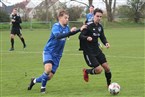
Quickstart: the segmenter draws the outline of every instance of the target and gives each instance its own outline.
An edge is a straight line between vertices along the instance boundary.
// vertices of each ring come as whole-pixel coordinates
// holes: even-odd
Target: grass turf
[[[0,89],[0,93],[1,97],[96,97],[111,97],[107,89],[105,77],[103,72],[99,75],[94,76],[90,76],[90,80],[88,83],[84,82],[82,75],[82,70],[84,67],[89,68],[86,64],[83,58],[82,53],[78,51],[79,45],[78,38],[78,34],[71,37],[69,41],[67,41],[65,47],[63,56],[60,63],[60,66],[52,80],[47,83],[47,90],[46,94],[41,95],[40,90],[40,84],[35,85],[31,91],[27,91],[27,87],[30,81],[30,77],[37,77],[41,75],[43,71],[42,58],[42,54],[43,48],[49,38],[50,30],[46,29],[34,29],[33,31],[27,30],[23,30],[23,35],[25,39],[28,47],[24,50],[21,48],[23,47],[18,37],[15,37],[15,51],[12,52],[8,51],[10,47],[9,31],[0,31],[0,51],[1,57],[0,68]],[[112,72],[112,82],[116,82],[120,84],[121,88],[120,93],[116,96],[121,97],[144,97],[144,86],[145,88],[144,81],[145,77],[144,76],[144,59],[145,61],[144,52],[144,27],[131,27],[129,28],[106,28],[105,31],[106,36],[111,45],[111,49],[102,49],[106,56]]]

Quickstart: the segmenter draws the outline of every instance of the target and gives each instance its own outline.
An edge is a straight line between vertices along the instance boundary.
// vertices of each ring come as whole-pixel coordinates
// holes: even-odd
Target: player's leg
[[[111,79],[112,75],[108,64],[107,62],[105,63],[103,63],[102,66],[103,67],[105,71],[105,75],[107,83],[107,85],[108,87],[111,83]]]
[[[45,92],[46,84],[47,82],[50,78],[49,78],[49,74],[51,73],[51,70],[52,70],[52,63],[51,62],[49,62],[44,65],[44,72],[42,73],[42,75],[37,78],[32,78],[29,86],[28,86],[28,90],[31,90],[33,86],[34,86],[36,83],[42,83],[41,90],[43,90],[43,92]],[[51,78],[53,75],[51,74]],[[41,91],[42,92],[42,91]]]
[[[52,78],[56,71],[59,65],[60,58],[58,57],[52,57],[52,60],[54,61],[44,61],[48,64],[45,64],[45,72],[47,76],[43,77],[41,81],[42,84],[41,89],[41,93],[45,93],[46,89],[46,84],[48,80],[52,79]]]
[[[108,87],[110,85],[111,81],[111,79],[112,75],[108,64],[105,56],[103,53],[100,53],[98,57],[98,60],[105,71],[105,75]]]
[[[35,84],[36,83],[42,83],[42,79],[44,79],[47,83],[46,78],[47,80],[49,76],[48,76],[52,69],[52,63],[53,65],[52,57],[49,53],[43,52],[43,57],[44,67],[44,71],[41,76],[40,76],[37,78],[32,78],[30,83],[28,87],[28,91],[29,89],[30,91]],[[44,82],[43,80],[43,85],[41,86],[44,86]],[[45,84],[46,84],[46,83],[45,82]]]
[[[48,52],[44,52],[43,55],[44,69],[44,73],[40,76],[39,77],[32,80],[31,80],[30,84],[28,88],[28,90],[31,90],[32,88],[35,84],[36,83],[42,83],[40,92],[43,93],[45,93],[46,89],[46,87],[47,81],[51,79],[55,73],[58,67],[59,62],[60,58],[53,58]]]
[[[13,29],[11,31],[10,37],[11,47],[9,51],[13,51],[14,49],[14,39],[15,33]]]
[[[23,44],[23,48],[27,48],[26,47],[25,39],[23,37],[20,29],[17,30],[17,35],[20,39]]]
[[[52,77],[53,76],[52,73],[51,73],[52,69],[52,64],[54,64],[50,61],[51,62],[46,63],[44,67],[45,70],[43,74],[42,73],[42,77],[41,75],[40,77],[36,79],[36,82],[40,82],[41,80],[41,84],[42,83],[40,92],[43,93],[45,93],[46,89],[46,87],[47,81],[51,79],[49,76],[50,74],[50,72]]]
[[[102,71],[102,67],[100,66],[99,65],[98,61],[95,56],[92,56],[84,54],[84,58],[86,62],[89,67],[94,67],[90,69],[83,69],[84,77],[84,79],[87,83],[89,80],[89,78],[88,74],[95,75],[96,74],[100,74]]]

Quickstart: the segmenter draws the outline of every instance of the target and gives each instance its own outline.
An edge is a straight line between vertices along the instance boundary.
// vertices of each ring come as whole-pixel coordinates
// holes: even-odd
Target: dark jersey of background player
[[[89,77],[88,74],[93,74],[91,75],[100,74],[102,71],[102,66],[105,71],[105,75],[107,83],[107,86],[109,86],[111,82],[111,72],[105,56],[102,51],[99,47],[98,42],[98,38],[100,38],[102,42],[106,47],[107,48],[111,47],[110,46],[110,45],[107,40],[104,34],[104,31],[102,25],[99,23],[102,17],[103,13],[104,12],[100,9],[95,9],[94,12],[94,17],[93,22],[91,22],[87,23],[87,29],[84,29],[80,35],[79,38],[82,42],[82,45],[80,45],[81,50],[83,50],[83,52],[84,58],[88,66],[92,68],[90,69],[85,69],[84,67],[83,71],[84,75],[84,79],[87,83],[89,81]]]
[[[10,24],[12,25],[10,37],[11,42],[11,46],[10,51],[13,51],[14,49],[14,36],[17,35],[20,39],[23,44],[23,48],[27,48],[26,47],[25,41],[22,35],[21,30],[22,29],[20,25],[21,22],[22,24],[21,18],[17,13],[17,9],[13,9],[13,11],[11,15],[11,20]]]

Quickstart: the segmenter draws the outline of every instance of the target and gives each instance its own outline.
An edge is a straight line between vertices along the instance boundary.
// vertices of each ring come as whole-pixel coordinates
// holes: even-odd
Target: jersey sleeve
[[[100,34],[100,39],[105,46],[106,42],[107,44],[108,42],[104,34],[104,31],[102,25],[101,28],[102,30]]]
[[[73,32],[70,32],[69,26],[67,26],[66,33],[63,33],[59,25],[55,24],[52,29],[52,32],[56,39],[60,39],[68,37],[77,33],[81,30],[79,29]]]
[[[87,29],[83,29],[79,36],[79,39],[82,40],[87,40],[88,36],[86,35],[87,33]]]
[[[52,32],[55,37],[58,36],[59,33],[61,33],[59,29],[59,25],[54,24],[52,28]]]

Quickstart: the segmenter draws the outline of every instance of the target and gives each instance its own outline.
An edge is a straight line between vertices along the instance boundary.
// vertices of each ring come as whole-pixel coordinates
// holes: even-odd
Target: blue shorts
[[[48,63],[51,63],[52,65],[52,71],[51,71],[54,75],[56,71],[59,66],[59,64],[61,57],[59,56],[54,56],[48,52],[47,51],[43,51],[43,63],[44,65]]]

